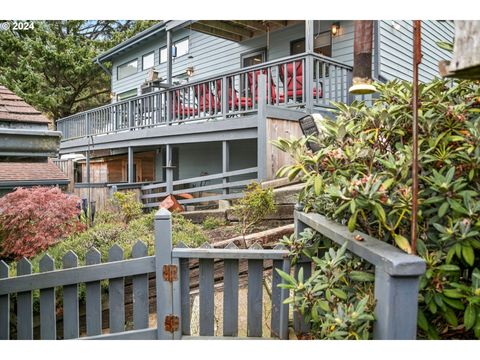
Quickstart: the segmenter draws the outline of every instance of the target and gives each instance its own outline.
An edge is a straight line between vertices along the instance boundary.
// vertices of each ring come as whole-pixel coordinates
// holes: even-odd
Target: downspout
[[[380,76],[381,71],[380,70],[380,21],[375,19],[374,24],[374,74],[373,76],[375,81],[381,81]]]
[[[95,63],[100,66],[105,73],[111,77],[112,75],[112,73],[100,62],[99,61],[97,57],[95,60]]]

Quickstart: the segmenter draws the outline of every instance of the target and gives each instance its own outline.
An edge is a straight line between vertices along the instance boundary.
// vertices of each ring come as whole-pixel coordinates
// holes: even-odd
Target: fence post
[[[299,311],[294,310],[293,315],[293,324],[294,330],[296,334],[304,334],[310,332],[310,324],[304,321],[303,317]],[[298,273],[301,267],[303,269],[304,279],[308,279],[311,275],[312,264],[310,260],[302,255],[297,261],[295,268],[294,275],[295,279],[298,279]],[[305,230],[307,226],[303,222],[299,221],[297,215],[297,211],[294,214],[294,229],[296,238],[299,238],[301,233]]]
[[[266,77],[263,73],[258,76],[258,111],[257,116],[258,120],[257,131],[257,153],[258,171],[257,173],[259,182],[267,180],[267,128],[266,105]]]
[[[169,211],[165,209],[161,209],[156,212],[154,220],[155,248],[156,290],[157,322],[157,337],[161,340],[166,340],[178,338],[179,333],[180,313],[174,314],[174,297],[173,294],[174,287],[173,282],[177,281],[177,272],[172,267],[172,236],[171,215]],[[175,309],[179,309],[178,304]]]
[[[375,270],[375,296],[376,302],[375,313],[374,338],[378,340],[392,339],[399,340],[415,340],[417,331],[417,321],[418,299],[420,275],[396,276],[389,274],[382,268],[377,266]]]

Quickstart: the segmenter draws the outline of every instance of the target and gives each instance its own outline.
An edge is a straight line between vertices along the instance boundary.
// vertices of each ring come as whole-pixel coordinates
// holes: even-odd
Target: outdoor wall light
[[[340,26],[339,22],[334,22],[336,23],[333,23],[331,28],[331,32],[333,36],[337,36],[339,34]]]
[[[189,78],[190,77],[193,75],[194,71],[194,67],[192,66],[188,67],[187,66],[186,73]]]

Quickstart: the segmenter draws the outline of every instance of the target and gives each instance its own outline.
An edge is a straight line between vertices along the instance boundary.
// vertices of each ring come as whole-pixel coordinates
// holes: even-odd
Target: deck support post
[[[224,140],[223,142],[222,140],[222,173],[224,174],[230,171],[230,161],[229,146],[229,142]],[[223,184],[227,184],[229,180],[229,178],[224,176],[223,179]],[[223,188],[223,194],[227,194],[229,193],[229,189],[227,188]]]
[[[166,81],[168,85],[172,85],[172,34],[171,30],[168,30],[166,35],[167,35],[167,64]],[[171,126],[172,116],[172,108],[173,100],[172,93],[169,89],[166,94],[167,99],[166,100],[166,124]]]
[[[266,105],[266,98],[267,94],[266,89],[266,77],[263,73],[258,76],[258,110],[257,115],[258,119],[257,132],[257,156],[258,171],[257,173],[259,183],[267,179],[267,128]]]
[[[314,50],[314,20],[306,20],[305,23],[305,51],[308,53],[312,53]]]
[[[90,183],[90,150],[89,148],[86,152],[86,181],[89,185]]]
[[[171,30],[168,30],[166,36],[167,34],[167,72],[166,76],[167,84],[171,85],[172,81],[172,37]]]
[[[128,147],[128,152],[127,171],[127,182],[129,183],[133,183],[135,182],[134,175],[134,164],[133,147]]]
[[[302,89],[305,97],[305,108],[307,113],[312,113],[313,109],[313,96],[314,98],[313,87],[314,77],[313,70],[314,66],[313,62],[313,58],[311,55],[314,51],[314,20],[305,20],[305,50],[308,54],[305,60],[304,83],[305,89]]]
[[[165,164],[166,172],[166,192],[170,195],[173,191],[173,176],[172,155],[172,147],[169,143],[166,146],[166,166]]]

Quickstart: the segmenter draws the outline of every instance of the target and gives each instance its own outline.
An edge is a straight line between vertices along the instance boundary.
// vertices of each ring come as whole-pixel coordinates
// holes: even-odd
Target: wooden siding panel
[[[181,29],[174,32],[172,37],[173,42],[188,37],[190,38],[189,49],[189,54],[173,60],[173,66],[172,73],[174,77],[184,73],[187,67],[194,66],[194,74],[190,80],[201,79],[225,72],[238,70],[241,66],[241,55],[257,49],[267,47],[266,35],[238,43],[188,29]],[[166,77],[166,63],[159,64],[159,49],[166,45],[166,34],[154,37],[144,44],[128,51],[113,60],[112,79],[112,91],[116,94],[133,89],[138,89],[145,80],[148,74],[148,70],[141,70],[141,56],[154,50],[154,57],[155,69],[159,71],[159,77]],[[300,23],[271,33],[269,51],[267,58],[272,60],[290,55],[290,42],[304,37],[304,24]],[[341,21],[341,33],[332,39],[332,56],[351,65],[353,61],[353,21]],[[117,81],[117,66],[135,58],[139,58],[139,69],[137,73]],[[319,24],[321,31],[329,30],[332,21],[327,20],[314,23],[317,32]]]
[[[290,156],[273,146],[272,141],[280,138],[297,138],[303,135],[300,127],[298,121],[293,121],[277,119],[269,119],[267,121],[267,179],[274,179],[276,173],[283,165],[293,164],[293,161]]]
[[[381,75],[388,80],[397,78],[405,80],[411,80],[412,72],[412,25],[411,21],[394,21],[400,27],[396,29],[391,21],[380,21],[380,31],[381,35],[380,42],[380,67]],[[440,21],[422,21],[422,47],[423,57],[419,75],[420,81],[425,82],[439,76],[438,69],[438,62],[443,59],[449,59],[452,55],[436,46],[436,41],[452,41],[454,32],[454,27],[452,22]]]

